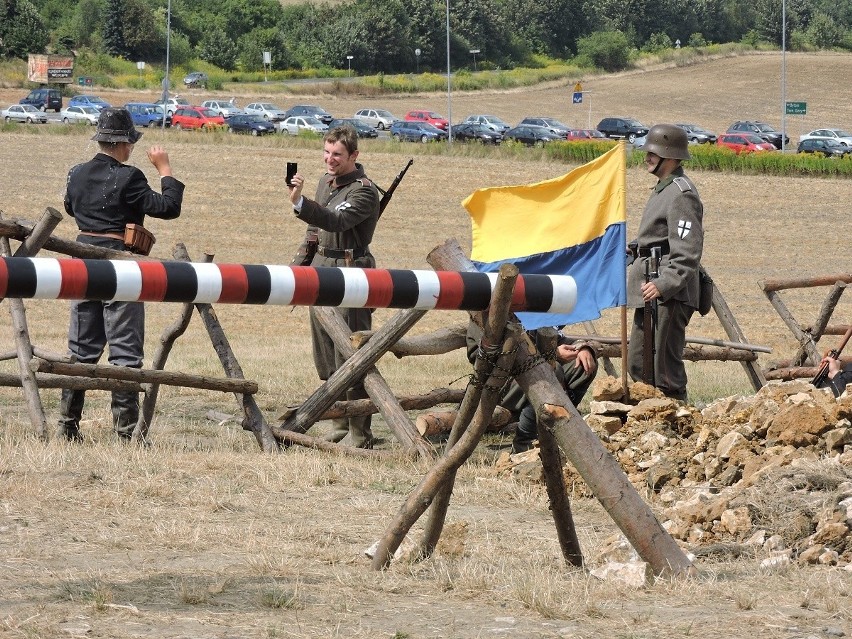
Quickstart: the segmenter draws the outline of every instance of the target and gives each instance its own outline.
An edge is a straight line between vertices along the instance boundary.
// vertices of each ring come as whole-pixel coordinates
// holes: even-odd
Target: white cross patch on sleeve
[[[679,220],[678,223],[678,234],[681,239],[685,239],[685,237],[689,234],[691,229],[692,223],[691,221]]]

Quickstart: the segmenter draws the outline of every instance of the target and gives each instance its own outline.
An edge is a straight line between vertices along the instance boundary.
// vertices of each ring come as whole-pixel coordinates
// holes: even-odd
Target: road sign
[[[807,115],[807,102],[785,102],[785,115]]]
[[[583,93],[581,92],[574,92],[572,98],[572,103],[575,104],[581,104],[583,100]]]

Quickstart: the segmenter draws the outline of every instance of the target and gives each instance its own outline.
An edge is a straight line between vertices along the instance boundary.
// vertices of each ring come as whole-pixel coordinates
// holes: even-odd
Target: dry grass
[[[232,422],[220,425],[204,420],[206,410],[236,411],[231,395],[165,388],[152,432],[156,447],[145,452],[113,442],[105,394],[93,392],[86,406],[83,447],[44,444],[32,438],[19,390],[0,388],[0,635],[46,638],[65,634],[107,637],[584,637],[791,637],[818,634],[824,628],[852,631],[852,573],[825,568],[758,570],[759,556],[731,561],[701,560],[699,578],[686,582],[658,582],[636,592],[563,567],[544,493],[536,484],[495,475],[491,467],[502,441],[491,437],[460,472],[442,550],[424,563],[398,562],[384,575],[371,572],[362,551],[382,533],[390,518],[427,468],[423,463],[355,461],[294,448],[275,458],[260,455],[253,439]],[[845,271],[848,182],[694,173],[706,205],[706,262],[750,341],[774,347],[772,358],[791,356],[796,344],[757,286],[764,279]],[[184,215],[174,222],[151,221],[161,258],[180,240],[195,258],[209,250],[219,262],[287,263],[304,229],[286,210],[282,185],[284,160],[297,160],[305,174],[319,178],[322,162],[316,145],[288,139],[239,140],[150,131],[142,143],[165,142],[178,176],[187,183]],[[425,254],[450,236],[469,246],[469,224],[459,202],[477,187],[538,181],[570,169],[535,156],[507,159],[480,153],[457,157],[420,153],[425,149],[365,143],[362,157],[375,181],[386,186],[412,152],[416,162],[381,222],[374,245],[381,266],[426,269]],[[684,69],[667,69],[587,81],[594,117],[625,112],[651,122],[685,118],[716,129],[746,115],[777,122],[776,56],[751,56]],[[258,401],[270,419],[315,389],[305,308],[219,307],[217,311],[247,377],[260,381]],[[47,206],[60,207],[67,168],[95,153],[84,132],[61,136],[1,132],[0,206],[6,217],[34,218]],[[851,108],[835,78],[847,76],[852,57],[788,56],[788,93],[807,100],[816,124],[849,125]],[[568,111],[566,85],[523,92],[454,97],[453,113],[493,112],[510,121],[537,111],[581,124],[585,113]],[[425,360],[384,360],[378,365],[394,389],[405,394],[447,385],[469,370],[461,353]],[[213,376],[222,372],[197,317],[173,352],[168,368]],[[705,363],[690,367],[693,394],[707,398],[749,390],[739,365]],[[35,344],[58,353],[65,349],[66,303],[27,303],[29,322]],[[584,554],[593,558],[615,528],[597,503],[577,498],[572,505]],[[628,174],[629,226],[635,228],[652,181],[639,170]],[[178,311],[174,305],[148,305],[148,353]],[[815,318],[825,290],[788,296],[796,317]],[[422,104],[442,111],[447,96],[419,96],[385,101],[394,113]],[[420,332],[463,320],[459,313],[429,313],[414,330]],[[361,103],[349,97],[317,96],[334,113],[352,113]],[[690,334],[724,338],[715,319],[695,320]],[[617,315],[609,314],[598,324],[602,334],[617,334]],[[57,391],[42,393],[52,422],[57,413]],[[11,329],[0,323],[0,344],[12,345]],[[72,238],[74,225],[66,219],[57,232]],[[153,179],[140,148],[134,160]],[[804,95],[804,76],[821,94]],[[378,310],[377,326],[391,318],[393,311]],[[789,516],[765,504],[766,517]],[[749,77],[749,90],[738,90],[739,77]]]

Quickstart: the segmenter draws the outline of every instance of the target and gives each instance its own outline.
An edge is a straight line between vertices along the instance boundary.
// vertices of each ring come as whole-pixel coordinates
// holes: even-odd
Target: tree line
[[[28,53],[87,51],[161,65],[165,58],[167,22],[171,63],[180,65],[198,58],[227,71],[257,71],[263,68],[263,51],[271,52],[272,70],[296,69],[347,68],[347,56],[352,56],[352,68],[361,73],[403,73],[446,70],[447,10],[449,6],[451,64],[454,69],[473,68],[471,50],[475,50],[478,70],[540,65],[547,60],[569,60],[581,55],[582,61],[613,70],[626,66],[630,51],[731,42],[782,45],[782,0],[601,0],[353,0],[337,4],[306,2],[283,5],[277,0],[172,0],[169,14],[167,0],[0,0],[0,58],[26,58]],[[785,0],[787,50],[852,49],[852,0]]]

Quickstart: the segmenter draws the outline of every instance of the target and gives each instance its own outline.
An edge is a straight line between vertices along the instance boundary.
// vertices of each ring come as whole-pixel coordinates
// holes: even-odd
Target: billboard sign
[[[43,84],[52,83],[73,83],[74,56],[70,55],[40,54],[29,54],[28,59],[28,80],[32,82]]]

